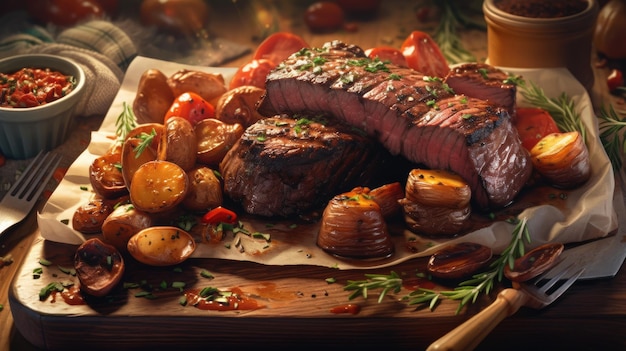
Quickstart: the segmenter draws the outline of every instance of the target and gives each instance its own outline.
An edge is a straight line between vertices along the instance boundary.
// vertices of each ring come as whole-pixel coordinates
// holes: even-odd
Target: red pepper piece
[[[219,206],[207,212],[202,218],[202,222],[208,224],[214,224],[225,223],[232,224],[236,223],[237,219],[237,214],[232,211],[220,206]]]

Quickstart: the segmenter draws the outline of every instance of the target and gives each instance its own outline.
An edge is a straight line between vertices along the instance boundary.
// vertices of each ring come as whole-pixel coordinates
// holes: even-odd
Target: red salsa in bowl
[[[75,77],[66,75],[58,71],[47,68],[23,68],[12,73],[0,73],[0,107],[11,108],[26,108],[39,106],[57,100],[70,93],[76,85],[76,81]]]

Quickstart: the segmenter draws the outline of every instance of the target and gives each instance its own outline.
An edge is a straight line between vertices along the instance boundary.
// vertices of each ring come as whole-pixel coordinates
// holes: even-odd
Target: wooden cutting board
[[[363,280],[365,273],[389,274],[392,270],[400,274],[408,285],[422,282],[424,287],[434,287],[430,283],[414,279],[416,271],[424,272],[427,259],[415,259],[390,268],[367,271],[346,271],[315,266],[266,266],[254,263],[211,259],[190,259],[179,266],[158,268],[141,265],[129,260],[124,282],[145,282],[153,287],[153,298],[135,297],[145,289],[121,287],[104,299],[87,299],[83,304],[69,304],[60,293],[55,293],[40,301],[39,291],[51,282],[77,282],[77,278],[64,272],[66,267],[71,267],[73,254],[77,247],[47,241],[38,236],[11,284],[9,299],[16,326],[27,340],[42,349],[141,349],[173,347],[177,349],[270,347],[280,349],[315,345],[332,349],[358,346],[365,347],[374,346],[389,349],[423,349],[439,337],[473,315],[492,301],[499,286],[490,295],[482,295],[476,303],[455,314],[459,302],[445,300],[432,311],[411,306],[400,299],[412,290],[407,286],[398,293],[389,295],[378,304],[378,291],[371,291],[367,300],[360,297],[350,301],[344,287],[348,280]],[[624,340],[616,330],[626,318],[626,273],[623,269],[615,279],[578,283],[550,309],[539,311],[524,308],[514,316],[504,321],[481,345],[485,350],[506,344],[508,349],[527,349],[549,335],[557,336],[552,342],[561,347],[563,339],[579,345],[591,345],[600,339],[611,345],[623,345]],[[179,303],[182,292],[174,288],[160,289],[161,282],[185,281],[184,291],[213,287],[225,291],[235,291],[258,304],[259,308],[251,310],[205,310]],[[358,307],[358,313],[339,313],[333,310],[350,310],[349,303]],[[42,268],[41,276],[35,280],[33,271]],[[204,269],[214,278],[206,278],[201,275]],[[42,267],[41,258],[51,263]],[[328,283],[327,278],[334,278],[336,283]]]

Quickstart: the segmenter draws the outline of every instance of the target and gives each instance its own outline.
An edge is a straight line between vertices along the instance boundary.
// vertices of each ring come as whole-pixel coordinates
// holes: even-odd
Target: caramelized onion
[[[434,276],[442,278],[456,279],[471,275],[476,272],[481,268],[487,265],[492,257],[492,251],[489,247],[476,243],[464,242],[446,246],[432,255],[428,261],[427,270]]]
[[[379,205],[372,199],[368,188],[356,188],[349,192],[338,195],[331,199],[324,211],[322,221],[317,240],[317,245],[327,252],[334,255],[344,257],[362,259],[382,258],[390,256],[394,252],[394,247]]]
[[[534,278],[543,273],[552,267],[557,263],[558,259],[564,248],[563,244],[559,243],[549,243],[540,246],[532,250],[515,260],[512,269],[509,264],[505,267],[504,274],[509,280],[516,282],[523,282]]]

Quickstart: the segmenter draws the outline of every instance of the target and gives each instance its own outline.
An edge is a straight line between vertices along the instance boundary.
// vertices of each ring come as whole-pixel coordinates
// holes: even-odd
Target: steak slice
[[[503,71],[493,66],[482,63],[465,63],[452,68],[445,78],[444,82],[458,94],[463,94],[487,101],[496,106],[504,107],[514,119],[515,114],[516,98],[517,89],[515,84],[508,82],[509,75]]]
[[[412,161],[430,168],[451,170],[463,177],[471,186],[473,203],[483,211],[507,206],[519,192],[531,175],[532,165],[527,151],[523,148],[506,110],[479,99],[455,94],[441,79],[425,76],[411,69],[398,67],[376,60],[368,59],[358,47],[334,40],[317,49],[303,50],[294,54],[269,73],[266,82],[266,92],[258,108],[262,114],[289,113],[328,114],[364,131],[379,140],[392,155],[401,155]]]
[[[319,118],[290,118],[283,115],[263,119],[248,127],[238,142],[226,155],[220,165],[220,171],[224,180],[224,193],[233,200],[240,203],[247,213],[271,217],[275,216],[282,217],[306,214],[323,206],[336,194],[347,191],[375,176],[374,175],[385,152],[377,142],[351,127],[343,125],[332,119],[325,121]]]

